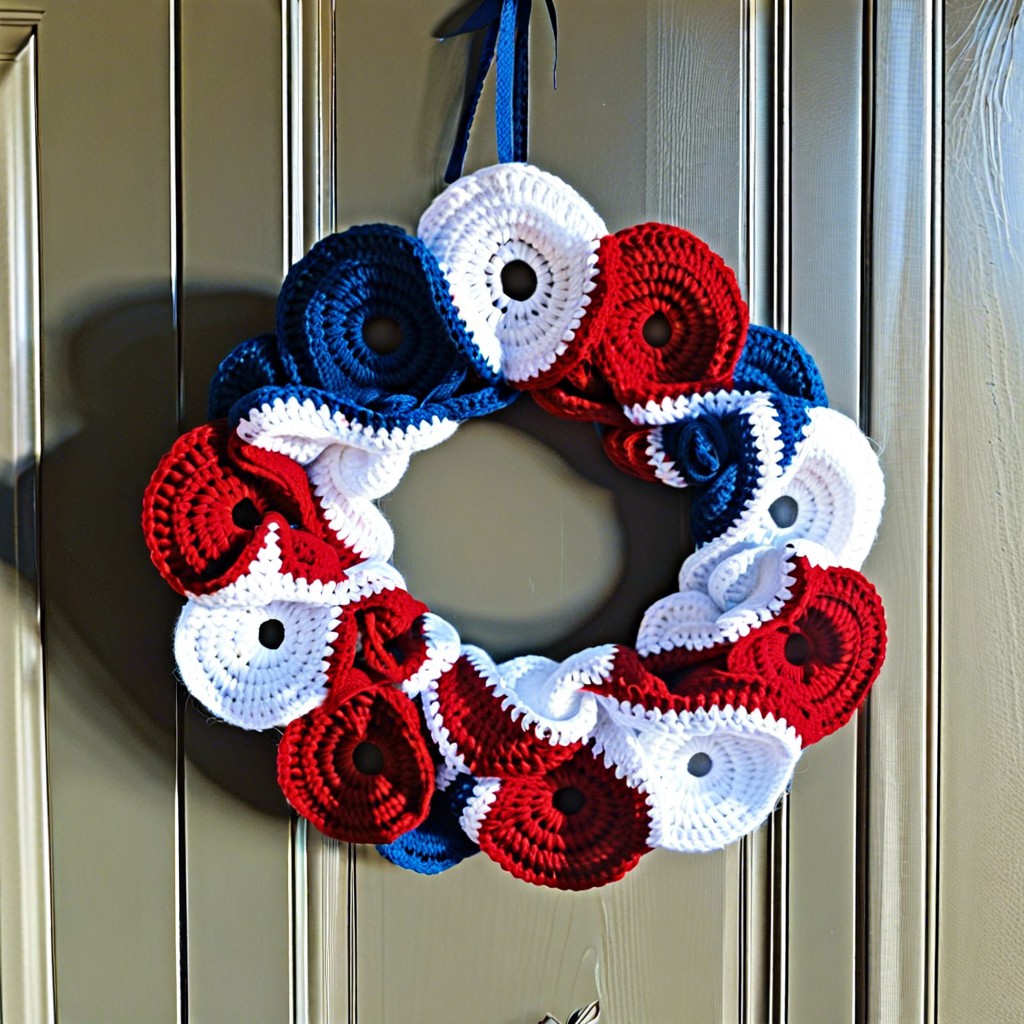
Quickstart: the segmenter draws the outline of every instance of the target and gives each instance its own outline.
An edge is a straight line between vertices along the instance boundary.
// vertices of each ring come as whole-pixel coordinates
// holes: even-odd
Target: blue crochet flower
[[[761,391],[720,391],[681,397],[657,410],[658,422],[604,430],[601,440],[606,453],[615,465],[642,478],[693,491],[690,513],[692,534],[698,546],[738,525],[752,507],[758,504],[792,459],[802,434],[792,437],[788,445],[782,431],[791,424],[792,418],[780,415],[780,406],[791,399]]]
[[[661,427],[660,447],[683,479],[700,490],[691,507],[691,528],[697,545],[704,544],[735,524],[754,501],[768,476],[780,474],[792,462],[810,419],[811,408],[829,404],[822,379],[813,359],[793,337],[766,327],[751,325],[733,377],[736,391],[765,395],[770,399],[771,413],[778,425],[778,438],[766,446],[767,437],[750,405],[725,408],[712,401],[698,414]]]
[[[695,490],[690,512],[691,533],[699,546],[723,533],[741,518],[767,479],[778,474],[788,462],[768,428],[768,419],[774,411],[767,403],[748,402],[718,409],[712,405],[697,415],[660,427],[660,447],[678,475]]]
[[[254,411],[296,401],[316,408],[325,424],[341,423],[342,441],[351,442],[351,431],[400,436],[402,447],[423,447],[422,441],[404,441],[425,428],[488,414],[510,403],[516,396],[487,365],[454,307],[447,282],[430,250],[419,240],[391,225],[364,225],[324,238],[291,268],[278,297],[276,342],[267,336],[244,342],[224,360],[210,388],[211,415],[228,415],[234,425]],[[371,321],[391,321],[393,344],[386,347],[367,341],[364,331]]]
[[[418,827],[386,845],[378,845],[377,850],[385,858],[398,866],[423,874],[439,874],[479,851],[479,847],[466,835],[459,824],[459,818],[467,801],[472,794],[476,780],[469,775],[459,775],[445,791],[435,791],[428,817]]]
[[[208,415],[211,420],[231,418],[233,426],[244,410],[248,396],[269,385],[277,385],[285,381],[285,375],[280,363],[275,335],[263,335],[239,343],[220,364],[211,382],[208,397]],[[232,416],[235,405],[239,404],[239,414]]]
[[[734,386],[738,391],[765,392],[771,395],[778,415],[785,465],[791,461],[809,418],[809,408],[829,405],[821,375],[813,359],[793,337],[767,327],[750,325],[746,341],[734,373]]]

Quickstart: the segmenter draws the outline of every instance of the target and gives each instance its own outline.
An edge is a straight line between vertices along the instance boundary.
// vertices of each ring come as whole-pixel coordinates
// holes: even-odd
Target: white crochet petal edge
[[[480,832],[481,827],[498,795],[501,785],[501,780],[494,778],[481,778],[476,780],[473,792],[464,807],[459,819],[459,823],[466,835],[475,843],[479,844]]]
[[[237,433],[247,443],[285,455],[304,466],[313,461],[329,446],[341,444],[370,451],[391,452],[410,452],[423,450],[441,443],[453,434],[459,425],[458,421],[435,416],[430,420],[403,428],[376,428],[349,417],[339,410],[332,413],[326,404],[317,404],[310,398],[301,400],[296,396],[275,399],[249,411],[238,423]]]
[[[436,614],[428,612],[423,615],[421,627],[426,648],[426,656],[422,665],[410,676],[402,682],[402,689],[410,697],[420,696],[430,684],[436,681],[455,664],[461,652],[461,640],[454,626]]]

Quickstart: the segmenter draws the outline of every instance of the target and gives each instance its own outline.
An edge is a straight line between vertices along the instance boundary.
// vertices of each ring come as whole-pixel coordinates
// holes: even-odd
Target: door
[[[1022,477],[1017,471],[1020,298],[1020,38],[1013,4],[561,0],[557,91],[550,90],[551,42],[536,16],[530,159],[565,178],[594,204],[612,229],[655,218],[698,233],[735,268],[755,321],[792,331],[819,361],[834,406],[857,419],[880,448],[889,495],[882,533],[865,569],[886,600],[889,657],[866,712],[803,756],[790,795],[760,831],[725,851],[694,857],[656,851],[619,884],[578,895],[519,884],[479,856],[435,880],[404,874],[367,849],[328,841],[290,815],[274,784],[275,734],[247,734],[212,721],[175,680],[170,640],[178,604],[149,566],[138,525],[139,498],[154,464],[179,433],[205,419],[205,389],[216,364],[238,340],[270,330],[282,273],[322,234],[376,219],[412,227],[440,183],[465,68],[465,40],[434,41],[430,33],[455,6],[443,0],[89,0],[0,0],[0,164],[5,187],[0,296],[9,373],[3,378],[3,792],[0,880],[2,1019],[32,1022],[488,1021],[528,1024],[599,997],[606,1021],[1010,1021],[1024,1016],[1019,869],[1020,718],[1011,695],[1022,664],[1014,584]],[[522,403],[420,456],[387,507],[410,589],[494,653],[566,650],[630,637],[643,606],[667,591],[685,551],[686,504],[623,479],[603,463],[588,432],[547,421]],[[495,159],[485,91],[467,166]]]

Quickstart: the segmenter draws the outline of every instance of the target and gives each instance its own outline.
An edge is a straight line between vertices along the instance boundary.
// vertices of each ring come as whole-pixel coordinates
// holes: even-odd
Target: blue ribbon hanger
[[[475,73],[472,66],[451,155],[444,178],[447,183],[455,181],[462,173],[471,128],[485,79],[492,62],[496,63],[495,117],[498,158],[500,162],[523,161],[527,158],[528,131],[529,59],[529,26],[533,0],[480,0],[461,24],[439,36],[442,40],[462,34],[483,31]],[[557,17],[553,0],[545,0],[554,39],[555,57],[553,84],[557,89]]]

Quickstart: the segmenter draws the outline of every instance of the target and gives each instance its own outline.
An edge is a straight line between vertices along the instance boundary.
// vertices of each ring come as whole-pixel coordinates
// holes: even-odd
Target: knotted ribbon
[[[472,66],[451,155],[444,178],[450,184],[461,176],[467,150],[470,132],[485,79],[492,62],[496,64],[495,116],[497,149],[499,162],[525,161],[527,157],[528,133],[529,59],[529,24],[533,0],[481,0],[457,27],[440,35],[441,40],[471,32],[484,31],[475,73]],[[553,0],[545,0],[554,39],[555,57],[553,83],[557,88],[557,17]]]

